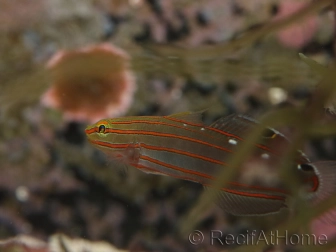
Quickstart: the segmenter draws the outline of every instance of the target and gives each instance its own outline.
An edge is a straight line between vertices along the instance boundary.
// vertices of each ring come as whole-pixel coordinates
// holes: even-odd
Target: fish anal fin
[[[241,195],[236,194],[221,190],[212,191],[217,195],[217,204],[225,211],[234,215],[246,216],[257,215],[265,215],[279,212],[281,209],[286,207],[285,198],[281,199],[271,199]],[[209,190],[215,190],[211,188],[205,187]]]

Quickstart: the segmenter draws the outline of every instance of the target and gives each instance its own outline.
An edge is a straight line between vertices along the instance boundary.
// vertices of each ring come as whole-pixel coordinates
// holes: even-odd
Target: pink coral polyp
[[[295,49],[300,48],[304,46],[311,41],[317,30],[317,16],[310,16],[310,17],[301,22],[297,24],[293,24],[285,28],[277,33],[277,37],[281,43],[288,47],[295,48]],[[282,19],[291,15],[307,6],[310,3],[307,1],[285,0],[280,1],[279,12],[276,16],[274,20]]]
[[[53,84],[42,97],[42,103],[47,106],[62,110],[66,119],[70,120],[94,122],[105,117],[112,117],[124,114],[128,109],[131,104],[135,88],[135,83],[133,75],[129,69],[129,59],[126,53],[112,45],[108,44],[102,44],[71,51],[60,51],[48,62],[47,66],[51,73],[53,80]]]

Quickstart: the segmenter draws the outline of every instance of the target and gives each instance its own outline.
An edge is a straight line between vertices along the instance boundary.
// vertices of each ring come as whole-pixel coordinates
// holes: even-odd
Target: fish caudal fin
[[[281,196],[275,197],[271,197],[267,198],[260,195],[250,193],[246,193],[246,195],[239,194],[216,190],[211,188],[205,187],[208,191],[209,190],[213,192],[217,195],[217,204],[225,211],[234,215],[248,216],[255,215],[263,215],[275,213],[279,212],[281,209],[286,207],[285,202],[286,198]]]
[[[320,162],[315,162],[311,164],[318,178],[319,183],[317,188],[315,192],[313,193],[312,198],[313,202],[316,203],[321,201],[327,198],[336,193],[336,161],[318,161]]]
[[[315,162],[311,164],[313,167],[316,174],[318,178],[319,183],[317,189],[311,196],[312,203],[318,207],[318,203],[328,198],[336,193],[336,161],[318,161],[320,162]],[[321,222],[324,226],[324,224],[331,225],[336,225],[336,205],[322,215],[318,217],[314,220],[315,224]]]

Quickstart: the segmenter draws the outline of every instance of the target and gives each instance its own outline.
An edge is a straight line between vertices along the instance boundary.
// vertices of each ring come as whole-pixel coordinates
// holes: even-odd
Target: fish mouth
[[[91,144],[95,144],[96,142],[96,141],[92,139],[88,136],[87,135],[87,139]]]

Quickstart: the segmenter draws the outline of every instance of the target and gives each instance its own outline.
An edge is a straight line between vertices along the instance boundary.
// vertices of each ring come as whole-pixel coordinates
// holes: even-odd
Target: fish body
[[[226,163],[229,158],[244,141],[249,131],[258,123],[252,119],[238,114],[222,118],[209,126],[204,125],[201,120],[201,114],[186,112],[169,116],[145,116],[104,119],[86,128],[86,133],[89,141],[96,147],[118,161],[135,167],[147,173],[159,174],[200,183],[206,187],[210,187],[222,169],[230,169]],[[282,154],[290,144],[285,136],[273,129],[265,127],[265,130],[259,141],[255,143],[255,147],[250,155],[243,164],[239,173],[232,181],[219,190],[220,206],[228,212],[238,215],[257,215],[278,212],[281,208],[285,207],[289,192],[281,181],[278,171],[274,168],[281,158]],[[312,197],[321,190],[321,183],[322,176],[316,165],[310,163],[309,159],[299,150],[292,170],[294,175],[306,190],[307,196]],[[327,171],[332,170],[333,165],[329,165]],[[335,187],[334,182],[329,182]],[[327,165],[319,165],[323,168]],[[264,178],[268,173],[268,179]]]

